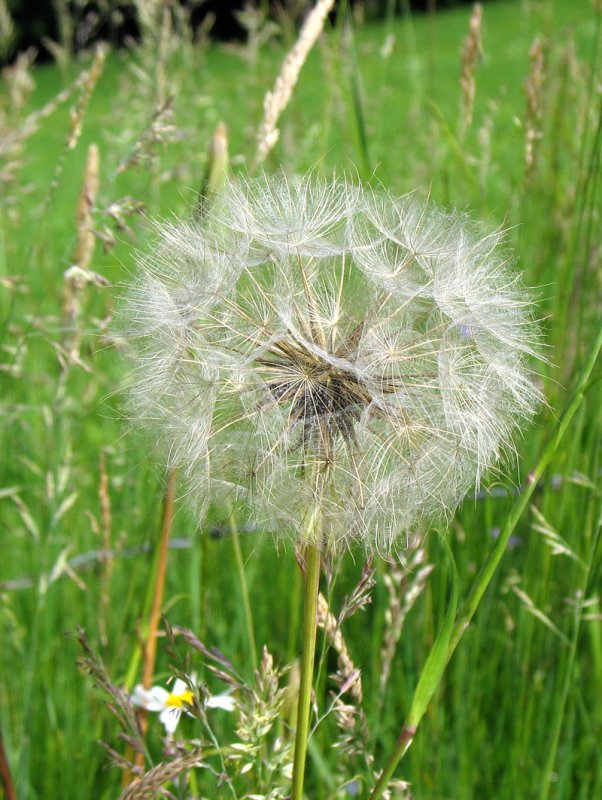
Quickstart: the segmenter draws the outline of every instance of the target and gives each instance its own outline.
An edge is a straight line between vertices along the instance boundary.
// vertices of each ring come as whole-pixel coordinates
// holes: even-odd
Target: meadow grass
[[[76,666],[81,652],[73,632],[81,624],[116,684],[135,679],[132,660],[146,619],[164,486],[146,443],[124,430],[119,392],[124,369],[119,340],[109,323],[121,285],[133,268],[135,247],[145,248],[149,218],[189,213],[202,182],[208,142],[220,120],[227,124],[232,170],[251,164],[264,93],[271,88],[287,46],[277,39],[256,49],[192,43],[171,33],[164,67],[157,57],[158,33],[151,29],[133,51],[111,53],[84,109],[79,88],[24,140],[14,178],[4,180],[0,210],[2,436],[0,597],[3,647],[0,656],[0,726],[18,798],[117,797],[121,783],[97,740],[115,742],[118,729],[104,699]],[[600,232],[600,4],[501,0],[484,4],[482,57],[475,70],[476,89],[473,122],[465,130],[461,121],[460,53],[471,9],[345,26],[341,20],[315,45],[280,124],[282,137],[264,166],[300,173],[315,164],[328,176],[334,167],[402,193],[412,190],[481,218],[485,227],[506,226],[527,284],[537,286],[550,359],[540,378],[550,405],[517,442],[518,457],[505,478],[464,503],[445,538],[457,564],[460,598],[465,597],[572,390],[576,374],[601,325]],[[578,412],[515,531],[515,536],[397,773],[411,784],[415,800],[486,798],[594,798],[602,796],[602,633],[599,601],[600,569],[602,391],[599,365]],[[249,681],[264,643],[280,665],[294,662],[299,644],[301,583],[292,546],[275,548],[268,532],[230,534],[223,509],[213,508],[202,536],[181,502],[176,504],[163,610],[170,624],[188,627],[205,643],[219,648]],[[444,618],[450,590],[448,558],[435,531],[426,539],[426,563],[435,566],[403,626],[385,696],[379,693],[383,641],[392,626],[385,616],[391,597],[383,577],[391,568],[378,560],[372,603],[345,623],[343,630],[350,657],[361,670],[375,767],[381,768],[397,737],[422,666]],[[100,148],[100,187],[92,215],[99,237],[91,267],[112,284],[78,289],[79,315],[66,317],[66,273],[77,245],[76,209],[90,143]],[[91,56],[33,70],[36,88],[20,109],[3,96],[6,129],[15,131],[90,65]],[[331,745],[337,729],[329,716],[310,739],[306,793],[311,798],[335,798],[340,757]],[[364,557],[344,556],[328,586],[333,610],[358,581]],[[538,36],[546,65],[536,96],[541,115],[528,119],[525,83],[532,68],[528,52]],[[317,699],[325,708],[337,657],[320,639]],[[204,772],[198,776],[198,797],[232,797]],[[525,137],[528,124],[536,126],[534,165],[525,168]],[[160,646],[155,683],[165,682],[172,660]],[[160,759],[159,725],[152,718],[149,749]],[[216,693],[221,685],[197,660],[192,666]],[[215,716],[217,738],[231,734],[232,719]],[[69,359],[76,329],[82,331],[80,361]],[[184,719],[179,730],[198,736],[197,719]],[[81,126],[67,147],[73,108]],[[150,129],[154,114],[169,96],[173,98]],[[116,224],[121,209],[142,207]],[[109,544],[116,557],[98,555]]]

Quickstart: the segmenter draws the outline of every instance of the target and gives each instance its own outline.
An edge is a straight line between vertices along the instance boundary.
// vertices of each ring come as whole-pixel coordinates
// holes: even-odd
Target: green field
[[[109,52],[101,73],[54,102],[92,64],[92,52],[31,69],[32,89],[6,75],[0,102],[0,397],[2,460],[0,467],[0,729],[17,798],[118,798],[123,779],[98,740],[127,752],[105,695],[76,664],[82,653],[75,631],[81,625],[116,686],[131,688],[140,678],[140,647],[152,598],[165,480],[145,437],[127,429],[121,392],[127,367],[113,313],[136,264],[136,250],[148,247],[152,218],[189,214],[203,183],[209,143],[219,122],[227,126],[232,173],[250,170],[264,99],[296,34],[286,24],[270,40],[233,46],[191,41],[177,19],[168,31],[149,26],[131,51]],[[280,123],[281,139],[264,164],[266,171],[345,173],[400,194],[412,191],[481,220],[485,231],[504,226],[526,284],[537,288],[548,362],[537,367],[548,405],[516,441],[517,457],[474,498],[467,498],[447,532],[433,530],[426,539],[423,564],[434,566],[406,619],[407,589],[417,584],[417,564],[405,574],[377,558],[372,602],[341,626],[350,657],[362,672],[366,733],[344,757],[332,746],[344,736],[330,712],[309,740],[306,798],[366,797],[398,736],[424,663],[445,617],[452,582],[444,541],[456,560],[461,603],[554,432],[602,326],[601,152],[602,146],[602,5],[586,0],[502,0],[484,3],[481,58],[473,71],[476,89],[471,122],[461,108],[460,62],[471,11],[469,6],[426,16],[400,16],[381,22],[338,19],[315,44]],[[599,536],[602,523],[602,372],[598,362],[566,430],[514,531],[509,548],[451,661],[396,777],[411,782],[411,794],[399,788],[390,796],[420,800],[593,800],[602,796],[602,549]],[[245,682],[251,682],[264,644],[285,673],[280,685],[294,682],[301,637],[302,583],[292,544],[275,544],[268,531],[241,531],[238,538],[222,527],[223,509],[214,508],[200,533],[184,502],[177,501],[162,610],[169,624],[190,629],[208,647],[219,648]],[[236,776],[232,788],[217,783],[225,762],[215,755],[186,782],[170,785],[171,798],[284,797],[265,765],[277,757],[265,744],[248,775]],[[90,268],[104,279],[71,289],[64,274],[74,262],[78,239],[76,211],[91,143],[100,149],[99,187],[92,212],[96,243]],[[201,656],[177,637],[168,654],[160,642],[154,682],[164,685],[180,657],[215,694],[225,689]],[[209,731],[199,719],[184,718],[177,732],[185,741],[237,742],[237,714],[208,711]],[[366,557],[356,552],[342,556],[323,586],[334,614],[358,581]],[[332,704],[337,655],[319,634],[316,700],[321,716]],[[147,768],[162,761],[161,726],[150,716]],[[269,735],[290,742],[288,699]],[[386,640],[396,649],[387,687],[380,689]],[[529,50],[538,40],[544,68],[537,83]],[[532,130],[533,163],[525,166],[527,131]],[[396,606],[385,580],[397,575]],[[395,641],[395,618],[403,628]]]

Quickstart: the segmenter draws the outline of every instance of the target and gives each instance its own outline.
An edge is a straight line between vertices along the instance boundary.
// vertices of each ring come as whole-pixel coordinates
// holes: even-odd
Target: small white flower
[[[192,691],[182,679],[176,679],[170,691],[160,686],[154,686],[147,690],[140,684],[136,685],[131,696],[133,705],[151,712],[159,712],[159,718],[168,735],[172,735],[176,730],[182,711],[186,710],[186,706],[193,703],[194,696]],[[204,701],[205,708],[218,708],[228,711],[234,711],[235,701],[227,692],[219,695],[207,695]]]

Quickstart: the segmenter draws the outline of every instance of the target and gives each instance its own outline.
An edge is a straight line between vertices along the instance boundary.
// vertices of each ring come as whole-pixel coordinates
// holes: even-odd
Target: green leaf
[[[449,647],[456,617],[458,601],[458,577],[455,562],[449,545],[445,541],[445,547],[450,561],[451,591],[450,600],[445,618],[436,640],[423,668],[415,691],[407,721],[407,727],[417,727],[425,712],[431,699],[439,684],[448,661]]]

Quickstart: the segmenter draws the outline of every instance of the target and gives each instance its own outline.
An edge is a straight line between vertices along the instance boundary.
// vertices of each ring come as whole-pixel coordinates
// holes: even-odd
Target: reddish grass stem
[[[3,742],[2,733],[0,729],[0,779],[2,787],[4,791],[4,796],[5,800],[17,800],[17,796]]]
[[[161,534],[155,579],[153,601],[149,617],[148,628],[143,656],[143,664],[142,683],[145,689],[151,688],[153,680],[156,660],[157,642],[157,635],[160,621],[166,577],[169,542],[172,525],[177,478],[177,470],[172,470],[169,474],[164,500]],[[142,734],[146,735],[148,724],[147,712],[142,708],[139,713],[139,718]],[[143,753],[136,753],[136,764],[142,767],[144,757]]]

